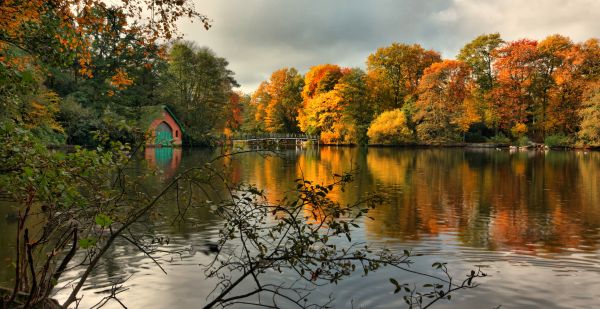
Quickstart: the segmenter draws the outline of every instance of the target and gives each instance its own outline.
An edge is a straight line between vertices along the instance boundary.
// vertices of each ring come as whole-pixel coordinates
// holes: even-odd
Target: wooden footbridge
[[[265,133],[263,134],[238,134],[230,136],[228,140],[233,143],[262,144],[260,143],[270,144],[303,145],[301,144],[309,142],[316,143],[318,146],[319,141],[319,137],[315,135],[311,135],[296,133]]]

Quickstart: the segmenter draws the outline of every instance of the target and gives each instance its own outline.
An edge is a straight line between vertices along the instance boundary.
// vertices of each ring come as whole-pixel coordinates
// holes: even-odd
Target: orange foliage
[[[511,128],[515,123],[522,122],[527,122],[528,118],[532,114],[533,100],[531,93],[536,71],[536,63],[538,59],[537,42],[530,40],[524,39],[517,41],[511,42],[507,45],[495,51],[497,60],[494,66],[497,72],[497,82],[495,87],[492,91],[492,108],[497,117],[498,124],[505,129]]]
[[[417,128],[419,138],[425,141],[453,139],[452,133],[458,131],[450,126],[451,124],[456,125],[459,131],[466,132],[472,123],[480,119],[475,107],[474,102],[470,97],[473,86],[470,77],[470,68],[464,62],[453,60],[445,60],[441,62],[435,63],[426,69],[419,85],[419,98],[416,104],[417,112],[414,117],[417,122],[421,122]]]
[[[239,128],[242,121],[242,115],[241,96],[244,94],[233,92],[229,98],[226,119],[224,135],[231,135],[231,133]]]
[[[310,68],[310,69],[305,76],[305,83],[302,95],[305,101],[312,98],[320,93],[332,90],[335,85],[341,76],[343,75],[342,70],[338,65],[328,64],[322,64]]]
[[[305,75],[303,93],[302,91],[303,103],[302,107],[298,113],[298,124],[301,131],[311,134],[319,133],[322,131],[331,131],[325,134],[328,143],[339,138],[339,134],[335,133],[331,130],[334,124],[340,117],[340,113],[342,109],[342,100],[338,93],[333,91],[337,83],[342,76],[342,70],[339,66],[330,64],[325,64],[312,67]]]
[[[25,1],[17,0],[5,0],[0,2],[0,32],[3,36],[0,40],[0,56],[11,46],[27,51],[26,45],[30,38],[31,25],[42,25],[44,16],[50,16],[58,21],[54,38],[59,46],[55,51],[66,54],[74,53],[80,67],[79,71],[81,75],[91,77],[91,56],[90,51],[92,42],[89,38],[94,33],[108,32],[107,17],[103,14],[98,14],[96,9],[107,10],[107,4],[101,0],[29,0]],[[147,44],[155,44],[159,38],[171,39],[178,34],[176,23],[180,18],[199,18],[207,30],[210,26],[208,18],[195,10],[191,0],[166,1],[159,3],[153,0],[123,0],[110,3],[112,9],[121,15],[120,34],[135,34],[143,38],[137,42],[142,45]],[[0,64],[6,65],[6,57],[0,57]],[[129,25],[126,20],[136,21]]]
[[[127,88],[129,86],[133,84],[133,81],[123,69],[120,68],[116,70],[116,74],[111,77],[111,83],[110,81],[111,86],[119,90],[123,90]]]
[[[568,49],[561,50],[558,54],[562,61],[560,65],[553,71],[552,75],[554,86],[548,90],[548,107],[547,114],[546,129],[570,134],[576,131],[580,123],[580,118],[578,112],[581,108],[581,104],[585,99],[585,95],[588,90],[594,88],[594,80],[598,78],[598,73],[593,71],[600,67],[600,45],[598,39],[592,39],[582,43],[570,46]]]

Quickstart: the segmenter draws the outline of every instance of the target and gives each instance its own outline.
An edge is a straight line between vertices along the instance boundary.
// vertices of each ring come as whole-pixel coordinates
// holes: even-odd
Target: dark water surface
[[[266,190],[269,199],[276,200],[293,185],[292,181],[299,176],[325,183],[334,174],[358,168],[358,175],[345,192],[334,191],[333,198],[342,201],[351,201],[377,189],[388,201],[370,214],[375,220],[364,220],[352,239],[395,250],[409,249],[426,255],[415,258],[414,270],[429,271],[432,261],[445,261],[458,279],[473,267],[482,267],[490,276],[478,281],[482,284],[474,289],[458,292],[450,302],[444,300],[434,307],[487,308],[591,308],[600,306],[600,152],[520,152],[456,149],[352,148],[323,147],[319,148],[282,150],[282,156],[265,158],[255,154],[245,154],[230,162],[228,168],[232,181],[252,183]],[[87,308],[101,299],[114,282],[129,278],[123,285],[129,289],[119,295],[128,308],[197,308],[204,303],[215,282],[206,280],[199,264],[208,262],[211,257],[199,251],[207,240],[216,237],[220,223],[206,211],[198,210],[189,214],[189,226],[164,225],[154,227],[159,233],[172,239],[166,249],[185,248],[181,255],[165,254],[162,258],[167,276],[134,248],[124,245],[115,246],[94,277],[88,282],[81,307]],[[404,304],[401,296],[394,294],[388,278],[395,277],[401,282],[417,282],[419,278],[385,268],[365,277],[359,274],[344,280],[339,285],[317,290],[315,300],[333,294],[336,308],[395,308]],[[163,178],[171,177],[184,168],[203,162],[214,154],[208,151],[180,151],[154,153],[146,152],[146,160],[164,170]],[[11,223],[0,226],[0,259],[10,258],[10,243],[14,235]],[[164,205],[165,218],[177,212]],[[58,298],[65,297],[68,286],[56,292]],[[63,280],[63,285],[79,274],[72,272]],[[116,302],[109,302],[107,308],[119,307]],[[2,268],[0,275],[6,279],[7,269]]]

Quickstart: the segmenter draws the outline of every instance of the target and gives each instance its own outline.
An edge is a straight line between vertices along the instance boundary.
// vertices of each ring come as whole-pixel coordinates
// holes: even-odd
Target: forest
[[[539,41],[527,39],[505,42],[498,33],[479,36],[464,46],[455,59],[443,59],[438,51],[424,49],[420,44],[395,43],[379,48],[366,59],[366,70],[329,64],[314,65],[305,75],[292,68],[278,69],[250,95],[234,90],[239,86],[226,60],[206,47],[198,47],[195,43],[181,40],[144,40],[144,35],[134,27],[128,30],[124,12],[109,8],[90,8],[89,24],[78,39],[68,26],[54,27],[46,20],[34,27],[21,25],[27,33],[17,33],[9,20],[3,20],[0,56],[0,87],[4,109],[3,118],[18,122],[49,143],[94,146],[93,132],[103,131],[116,140],[131,142],[144,106],[168,105],[183,122],[186,128],[185,145],[211,145],[222,135],[272,133],[302,133],[320,136],[322,143],[355,145],[376,144],[403,145],[418,144],[491,143],[524,145],[534,142],[554,146],[600,147],[600,44],[596,37],[580,43],[558,34]]]
[[[241,129],[252,132],[301,132],[320,135],[324,144],[442,144],[462,142],[492,142],[506,144],[526,145],[532,141],[550,146],[600,146],[599,124],[600,120],[599,108],[600,46],[597,38],[577,43],[562,35],[552,35],[540,41],[525,39],[514,41],[505,41],[496,33],[479,36],[465,45],[454,59],[442,59],[439,52],[425,49],[418,44],[395,43],[378,49],[366,59],[366,71],[356,68],[343,68],[334,64],[314,65],[303,77],[294,68],[277,70],[244,102]]]

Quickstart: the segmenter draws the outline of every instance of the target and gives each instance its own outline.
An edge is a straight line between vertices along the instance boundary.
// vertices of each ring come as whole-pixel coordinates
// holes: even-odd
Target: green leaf
[[[104,214],[98,214],[95,218],[95,222],[102,227],[106,227],[111,225],[113,221],[112,222],[111,218]]]
[[[94,238],[85,238],[79,240],[79,244],[80,248],[85,249],[87,249],[95,245],[96,243],[96,239]]]
[[[33,175],[33,169],[31,167],[25,166],[27,167],[23,167],[23,171],[26,177],[27,175],[28,177]]]

